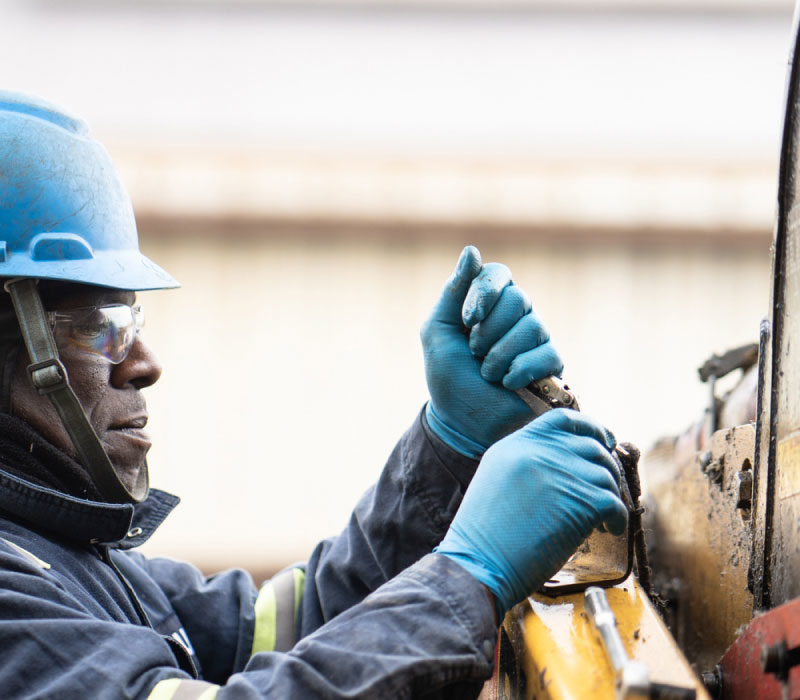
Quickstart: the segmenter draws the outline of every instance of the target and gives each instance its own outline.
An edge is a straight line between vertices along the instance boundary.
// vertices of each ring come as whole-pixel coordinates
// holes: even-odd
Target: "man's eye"
[[[72,335],[77,338],[97,338],[105,335],[111,330],[112,324],[108,319],[98,314],[99,317],[89,318],[79,322],[73,322]]]
[[[72,333],[72,337],[79,340],[89,340],[101,337],[106,334],[104,330],[96,327],[95,328],[83,327],[73,327]]]

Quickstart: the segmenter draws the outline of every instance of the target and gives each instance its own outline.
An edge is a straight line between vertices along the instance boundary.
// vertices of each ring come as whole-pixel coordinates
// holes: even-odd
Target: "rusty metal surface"
[[[513,609],[505,619],[498,648],[497,671],[480,696],[484,700],[615,700],[615,674],[604,646],[585,611],[583,594],[572,594],[553,598],[536,594]],[[708,700],[708,695],[636,580],[632,575],[623,583],[606,590],[610,605],[617,619],[619,632],[630,658],[646,664],[652,681],[696,688],[698,700]]]
[[[757,379],[756,438],[756,450],[754,462],[754,478],[752,520],[753,540],[750,567],[750,582],[756,608],[766,608],[768,604],[768,593],[767,574],[765,569],[770,547],[768,534],[771,530],[772,515],[774,463],[770,463],[771,438],[769,420],[771,405],[770,381],[772,364],[771,353],[771,323],[766,319],[761,322],[760,333],[760,349]]]
[[[768,563],[770,568],[770,599],[773,606],[792,599],[800,595],[800,431],[787,435],[778,441],[776,452],[775,488],[776,492],[771,557]]]
[[[751,506],[755,428],[751,424],[714,432],[709,451],[696,453],[688,443],[679,451],[664,450],[644,458],[642,468],[648,479],[648,496],[651,560],[658,592],[668,601],[667,619],[679,645],[699,671],[711,669],[736,637],[737,629],[751,620],[753,612],[753,597],[748,588],[748,571],[752,548]]]
[[[800,203],[800,181],[797,176],[800,165],[800,62],[798,24],[800,16],[796,10],[782,143],[778,193],[778,212],[774,244],[772,302],[770,310],[771,338],[767,371],[760,395],[761,410],[759,415],[760,437],[758,463],[765,465],[763,482],[758,485],[759,500],[764,496],[758,510],[758,534],[764,538],[763,586],[760,603],[772,607],[800,595],[800,519],[800,461],[797,444],[800,427],[800,365],[795,345],[800,335]]]
[[[722,696],[723,700],[800,700],[800,666],[786,667],[783,673],[765,673],[762,669],[762,654],[768,650],[779,653],[782,647],[787,656],[791,650],[800,648],[800,599],[796,599],[759,616],[744,630],[723,657],[721,662]],[[776,676],[786,676],[780,679]]]

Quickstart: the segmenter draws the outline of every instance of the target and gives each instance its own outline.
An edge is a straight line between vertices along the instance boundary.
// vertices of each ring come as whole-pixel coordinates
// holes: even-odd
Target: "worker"
[[[375,486],[359,501],[344,532],[319,544],[304,565],[288,568],[257,589],[247,573],[237,569],[206,578],[192,565],[136,552],[177,504],[178,498],[149,487],[147,413],[142,391],[158,380],[162,369],[140,333],[144,318],[135,291],[176,287],[175,279],[140,253],[131,203],[105,149],[90,137],[85,123],[39,98],[0,92],[0,336],[0,696],[6,698],[195,700],[232,699],[474,697],[492,670],[497,627],[506,611],[546,581],[598,524],[623,532],[628,516],[619,496],[612,435],[578,412],[555,410],[535,419],[513,390],[561,371],[561,361],[529,301],[502,264],[482,265],[477,249],[466,247],[421,333],[430,400],[393,451]]]

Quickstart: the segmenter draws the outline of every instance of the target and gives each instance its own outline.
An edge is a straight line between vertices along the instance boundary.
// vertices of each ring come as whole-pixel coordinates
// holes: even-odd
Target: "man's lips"
[[[126,418],[124,421],[112,425],[109,429],[111,432],[128,436],[148,445],[150,445],[150,437],[148,432],[144,429],[148,421],[148,414],[140,414]]]
[[[148,421],[148,417],[145,413],[140,415],[132,416],[127,418],[123,421],[110,425],[110,430],[139,430],[144,429]]]

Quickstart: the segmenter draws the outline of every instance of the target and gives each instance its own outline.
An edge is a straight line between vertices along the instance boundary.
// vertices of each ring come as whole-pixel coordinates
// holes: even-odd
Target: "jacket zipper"
[[[96,545],[100,559],[108,565],[115,573],[127,592],[130,600],[139,618],[141,624],[156,631],[149,619],[138,597],[125,576],[110,557],[109,546]],[[168,637],[162,635],[163,640],[172,647],[172,652],[176,657],[179,667],[191,675],[196,679],[200,677],[195,661],[190,651],[182,644]],[[181,659],[177,655],[181,653],[185,663],[181,663]]]
[[[100,559],[108,565],[115,573],[127,592],[131,603],[137,614],[142,625],[154,629],[138,597],[126,578],[110,557],[108,546],[96,545]]]

